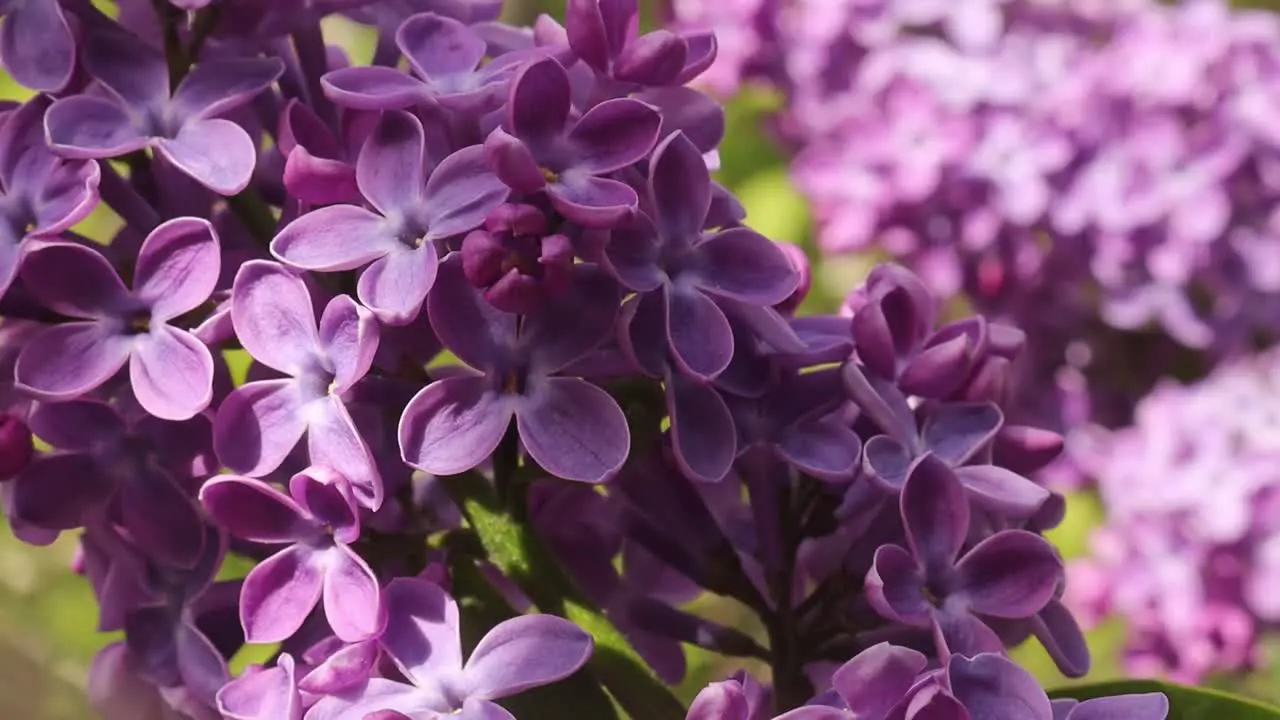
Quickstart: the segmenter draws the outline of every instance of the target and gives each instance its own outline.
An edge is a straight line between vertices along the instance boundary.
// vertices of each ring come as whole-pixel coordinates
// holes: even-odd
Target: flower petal
[[[356,165],[357,183],[362,193],[372,206],[385,216],[401,216],[412,209],[423,196],[425,174],[424,163],[425,135],[421,122],[411,114],[401,111],[384,112],[373,132],[366,140],[359,154]]]
[[[1052,720],[1053,714],[1049,699],[1034,677],[1028,672],[1003,656],[992,653],[969,658],[953,654],[947,663],[947,676],[953,694],[975,718],[1017,717],[1029,720]]]
[[[113,495],[117,486],[116,479],[104,471],[89,455],[80,453],[57,453],[36,458],[13,480],[12,513],[15,520],[49,530],[68,530],[84,525],[91,511],[102,507]]]
[[[585,356],[614,334],[620,298],[617,284],[603,272],[582,265],[575,273],[570,288],[563,296],[548,299],[537,312],[525,316],[520,329],[521,341],[528,349],[530,373],[550,374],[559,371]],[[574,317],[574,323],[564,323],[565,317]]]
[[[959,465],[965,463],[993,439],[1003,423],[1003,414],[994,403],[945,403],[930,411],[920,435],[925,447],[949,465]]]
[[[695,249],[702,261],[694,271],[699,287],[707,292],[728,297],[755,305],[773,305],[787,299],[795,290],[800,277],[786,255],[773,241],[747,228],[739,227],[719,232],[698,244]]]
[[[126,31],[114,29],[112,31],[91,33],[84,43],[83,63],[92,76],[130,107],[137,110],[160,110],[169,99],[169,74],[163,53],[152,44]]]
[[[59,242],[44,245],[27,253],[22,263],[22,275],[30,291],[42,305],[62,315],[79,318],[109,318],[136,309],[136,304],[109,261],[99,252],[84,246]]]
[[[779,450],[786,459],[800,470],[816,477],[834,481],[851,478],[858,464],[862,447],[859,436],[839,421],[825,420],[808,420],[785,430],[778,440]]]
[[[364,560],[345,545],[339,544],[325,552],[327,566],[324,576],[323,599],[326,619],[337,637],[346,642],[357,642],[375,637],[381,633],[387,618],[382,602],[377,578]]]
[[[750,717],[750,707],[741,686],[737,681],[714,681],[696,695],[690,705],[686,720],[744,720]]]
[[[900,491],[912,466],[913,458],[905,446],[888,435],[878,435],[871,438],[866,442],[862,460],[862,470],[870,480],[890,491]]]
[[[378,66],[361,66],[337,69],[326,74],[321,81],[326,96],[336,104],[342,107],[360,110],[390,110],[410,107],[427,99],[426,89],[422,82],[396,69]]]
[[[444,590],[434,583],[416,578],[396,578],[389,583],[384,592],[387,617],[386,629],[380,641],[386,652],[406,677],[420,685],[430,685],[436,678],[461,670],[463,663],[460,634],[461,629],[458,605]]]
[[[486,42],[458,20],[433,13],[421,13],[410,17],[401,24],[395,35],[396,44],[417,73],[423,77],[446,76],[467,73],[477,68],[486,54]]]
[[[568,134],[567,141],[573,153],[572,165],[575,169],[594,175],[602,175],[622,169],[643,159],[653,150],[661,124],[661,118],[655,109],[639,101],[628,98],[615,98],[602,102],[588,110],[574,125]]]
[[[583,666],[592,653],[594,645],[590,635],[568,620],[551,615],[536,614],[517,617],[499,623],[481,639],[465,665],[464,672],[468,698],[494,699],[509,696],[537,686],[546,685],[571,675]]]
[[[55,403],[39,403],[33,409],[28,419],[28,424],[33,434],[57,449],[65,450],[88,451],[94,446],[117,442],[126,431],[124,422],[112,406],[104,402],[82,399]]]
[[[650,166],[648,182],[662,231],[666,236],[691,241],[699,236],[707,218],[711,202],[711,189],[710,176],[701,152],[681,131],[666,137],[655,149]]]
[[[1162,693],[1144,693],[1119,696],[1095,698],[1087,700],[1074,707],[1069,716],[1069,720],[1164,720],[1168,715],[1170,706],[1167,696]]]
[[[313,522],[306,511],[287,495],[274,487],[258,479],[229,475],[218,475],[205,482],[198,497],[212,520],[234,537],[258,543],[290,543],[311,529]]]
[[[247,643],[270,643],[283,641],[295,633],[321,598],[323,583],[323,572],[315,552],[301,545],[293,545],[260,562],[244,579],[240,600],[240,617]]]
[[[427,700],[436,699],[411,685],[375,677],[360,686],[336,695],[325,696],[308,710],[305,720],[365,720],[372,717],[381,720],[400,720],[396,713],[408,718],[437,717],[441,711],[448,710],[447,705],[433,705]]]
[[[61,156],[69,158],[113,158],[147,147],[151,141],[125,109],[119,103],[107,98],[85,95],[77,95],[57,100],[46,114],[44,121],[46,134],[51,148]]]
[[[1039,536],[1023,530],[1005,530],[989,537],[976,545],[957,563],[954,595],[964,595],[974,612],[995,617],[1018,619],[1030,617],[1040,611],[1052,599],[1063,578],[1064,571],[1061,557],[1051,543]]]
[[[530,457],[549,473],[563,479],[590,482],[602,482],[622,467],[630,450],[630,435],[626,419],[613,397],[597,386],[579,378],[549,377],[529,389],[530,395],[517,407],[516,416],[521,440]]]
[[[1091,659],[1087,641],[1079,625],[1068,608],[1059,600],[1051,600],[1037,615],[1033,623],[1033,632],[1063,674],[1071,678],[1082,677],[1090,671]]]
[[[189,333],[166,325],[155,325],[148,334],[135,338],[129,366],[132,389],[140,405],[153,416],[168,420],[185,420],[204,410],[211,403],[214,366],[212,355],[206,346]]]
[[[249,383],[233,391],[218,408],[214,429],[214,445],[219,461],[234,472],[252,476],[262,476],[277,468],[298,443],[306,429],[306,422],[296,384],[289,380],[271,380]]]
[[[649,86],[659,86],[672,83],[685,67],[689,47],[681,37],[666,29],[657,29],[636,38],[627,45],[614,63],[613,75],[617,80]]]
[[[516,315],[502,312],[493,307],[466,278],[459,253],[453,253],[440,264],[437,278],[427,300],[427,309],[432,326],[444,347],[472,367],[484,370],[500,365],[509,358],[516,340]]]
[[[271,251],[274,256],[288,265],[302,269],[329,272],[352,270],[362,266],[402,246],[385,219],[370,211],[354,205],[333,205],[308,212],[285,226],[271,242]]]
[[[571,107],[571,91],[568,73],[554,58],[546,57],[528,64],[518,72],[512,84],[510,97],[507,108],[507,124],[514,135],[527,142],[538,144],[546,142],[563,132]]]
[[[200,218],[182,217],[167,221],[154,229],[142,244],[134,271],[135,296],[150,307],[154,320],[168,320],[196,308],[212,294],[220,274],[221,263],[219,241],[211,223]]]
[[[5,68],[19,84],[37,91],[50,92],[61,90],[70,80],[75,67],[75,38],[57,0],[29,0],[13,4],[0,28],[0,40]]]
[[[837,670],[832,677],[832,685],[854,714],[871,718],[883,718],[909,691],[927,664],[927,658],[919,652],[885,642],[864,650]]]
[[[994,465],[975,465],[956,468],[954,472],[979,507],[1013,518],[1030,518],[1051,498],[1051,492],[1026,477]]]
[[[308,410],[307,441],[312,465],[324,466],[336,471],[347,478],[358,501],[371,510],[377,510],[382,504],[384,490],[381,476],[371,451],[340,398],[332,394],[313,402]]]
[[[510,190],[489,168],[485,160],[485,148],[479,145],[472,145],[452,153],[436,166],[426,184],[426,205],[424,210],[428,227],[427,239],[443,239],[474,229],[484,222],[487,215],[508,199]]]
[[[695,289],[668,285],[663,289],[667,306],[667,327],[668,341],[673,357],[682,370],[698,378],[709,379],[714,377],[725,369],[732,358],[734,347],[732,329],[722,310],[709,298]]]
[[[236,195],[246,188],[251,180],[257,159],[257,150],[253,141],[242,127],[228,120],[215,118],[196,120],[185,124],[174,138],[156,140],[156,149],[178,169],[213,192],[226,196]]]
[[[304,282],[279,264],[265,261],[250,261],[242,265],[235,278],[232,291],[232,320],[240,342],[256,361],[281,372],[296,376],[312,368],[320,351],[318,334],[311,298]]]
[[[375,260],[361,275],[357,285],[357,294],[361,302],[371,310],[382,321],[390,325],[406,325],[416,318],[436,278],[438,267],[438,260],[433,243],[427,242],[416,248],[398,248]]]
[[[283,183],[288,193],[313,205],[329,205],[358,202],[361,196],[357,186],[354,167],[346,162],[315,155],[305,147],[299,145],[288,152],[283,172]]]
[[[280,720],[302,720],[304,704],[299,691],[293,658],[287,653],[282,653],[276,661],[275,666],[252,674],[245,673],[225,686],[216,694],[218,711],[231,720],[258,720],[269,718]]]
[[[319,343],[334,368],[334,387],[332,392],[339,395],[344,393],[367,374],[371,366],[379,344],[379,324],[369,311],[360,307],[347,296],[338,296],[328,303],[321,318],[319,326]]]
[[[872,566],[866,578],[867,598],[876,611],[886,618],[915,625],[927,623],[933,608],[923,593],[924,581],[917,563],[910,553],[900,546],[886,544],[877,549]]]
[[[19,387],[44,400],[70,400],[97,388],[117,373],[129,359],[131,341],[126,337],[110,333],[99,323],[77,323],[49,326],[31,338],[19,356],[15,368],[15,379]]]
[[[405,408],[399,426],[399,437],[402,456],[405,462],[418,469],[437,475],[454,475],[470,470],[485,461],[497,447],[509,426],[515,411],[510,397],[496,393],[487,377],[467,375],[447,378],[433,382],[415,395]]]
[[[223,58],[198,62],[182,80],[172,97],[171,106],[182,120],[215,117],[244,104],[269,87],[284,72],[284,64],[279,58]]]
[[[928,575],[935,577],[949,570],[961,548],[969,531],[970,513],[968,497],[953,471],[935,456],[927,454],[916,460],[909,473],[900,496],[900,509],[910,548]]]
[[[682,471],[691,478],[703,482],[719,481],[726,476],[737,453],[737,438],[733,418],[725,402],[711,384],[688,378],[678,373],[670,373],[666,381],[668,410],[671,421],[671,435],[676,458]]]
[[[124,525],[143,552],[153,559],[165,564],[189,569],[200,560],[205,542],[205,526],[195,502],[168,474],[157,469],[142,469],[133,471],[122,479],[120,501],[121,513]]]
[[[527,194],[539,191],[546,185],[546,179],[528,147],[520,140],[499,127],[494,129],[485,139],[484,148],[486,164],[501,181],[517,192]]]
[[[547,190],[554,207],[567,218],[589,228],[611,229],[621,223],[636,212],[638,205],[638,196],[632,187],[620,181],[589,175],[575,170],[561,174],[559,182],[548,184]]]

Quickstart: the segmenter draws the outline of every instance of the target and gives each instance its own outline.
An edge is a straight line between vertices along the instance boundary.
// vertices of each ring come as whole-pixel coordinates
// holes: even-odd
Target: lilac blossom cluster
[[[1270,70],[1280,62],[1280,19],[1268,12],[1233,9],[1223,0],[1093,2],[1089,0],[980,0],[953,2],[808,0],[719,3],[673,0],[672,12],[683,27],[735,25],[730,64],[711,71],[761,79],[784,91],[787,100],[776,125],[794,152],[793,177],[811,202],[819,227],[818,244],[829,253],[876,249],[906,264],[946,295],[960,291],[978,310],[1020,326],[1031,338],[1020,417],[1066,430],[1087,418],[1110,426],[1128,422],[1135,403],[1162,374],[1194,379],[1201,367],[1273,342],[1280,327],[1278,139],[1272,120],[1280,93]],[[1153,360],[1141,374],[1126,369],[1134,352]]]
[[[1274,458],[1280,447],[1280,420],[1275,413],[1280,390],[1280,355],[1270,352],[1224,365],[1197,385],[1164,384],[1140,402],[1134,424],[1121,430],[1096,432],[1081,460],[1097,482],[1108,512],[1107,522],[1092,535],[1090,556],[1072,563],[1071,605],[1090,622],[1112,613],[1126,619],[1128,638],[1125,660],[1130,671],[1144,675],[1165,675],[1194,682],[1214,673],[1247,670],[1267,662],[1258,641],[1280,623],[1280,608],[1274,590],[1280,570],[1280,479]]]
[[[109,720],[230,718],[236,720],[498,719],[574,706],[581,717],[687,718],[984,718],[1161,720],[1169,709],[1162,694],[1052,703],[1032,677],[1002,656],[1005,648],[1035,636],[1068,675],[1083,675],[1090,660],[1078,625],[1063,604],[1064,562],[1042,533],[1062,521],[1063,499],[1027,478],[1062,449],[1059,434],[1005,421],[1011,366],[1026,345],[1022,331],[978,317],[939,323],[939,296],[904,267],[883,265],[849,298],[846,315],[795,316],[807,289],[802,257],[746,227],[743,208],[709,173],[725,125],[721,106],[686,84],[712,64],[718,46],[710,33],[639,32],[635,0],[569,0],[564,25],[544,15],[531,29],[505,25],[492,0],[246,0],[124,1],[113,19],[81,0],[0,3],[3,59],[16,79],[43,94],[5,111],[0,133],[1,228],[0,488],[13,532],[36,545],[74,531],[81,545],[76,565],[99,599],[99,629],[124,635],[97,655],[87,683],[91,700]],[[685,675],[684,644],[770,664],[772,688],[741,674],[705,689],[688,709],[668,689]],[[334,13],[377,28],[375,63],[361,67],[326,42],[319,22]],[[763,638],[691,612],[686,601],[707,592],[742,603],[764,628]],[[113,238],[85,238],[71,228],[100,207],[124,221]],[[271,658],[233,678],[228,663],[247,645],[267,646]],[[231,555],[253,566],[243,578],[229,571]]]

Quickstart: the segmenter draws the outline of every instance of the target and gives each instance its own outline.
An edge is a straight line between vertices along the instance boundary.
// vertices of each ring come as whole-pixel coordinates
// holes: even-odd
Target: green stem
[[[654,674],[617,628],[602,613],[583,597],[527,523],[514,522],[485,482],[474,476],[444,478],[445,485],[479,538],[490,560],[520,587],[541,611],[559,614],[574,622],[593,636],[596,648],[588,665],[589,670],[633,720],[682,720],[686,714],[682,704]]]

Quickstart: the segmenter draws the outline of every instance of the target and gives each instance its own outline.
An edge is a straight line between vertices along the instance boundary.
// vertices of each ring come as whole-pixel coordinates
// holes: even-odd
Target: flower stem
[[[276,219],[269,206],[253,188],[248,188],[238,194],[226,198],[228,206],[236,215],[255,240],[265,247],[270,243],[275,233]]]
[[[601,611],[583,597],[527,523],[514,521],[487,483],[476,477],[463,475],[443,479],[444,483],[479,538],[490,560],[519,586],[541,611],[560,614],[593,635],[596,647],[587,668],[633,720],[682,720],[686,712],[679,701],[655,675],[622,634]]]

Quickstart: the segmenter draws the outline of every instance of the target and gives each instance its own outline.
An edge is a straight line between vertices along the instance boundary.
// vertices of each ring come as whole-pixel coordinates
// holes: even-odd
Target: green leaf
[[[1168,720],[1280,720],[1280,709],[1241,697],[1214,690],[1185,686],[1153,680],[1120,680],[1067,687],[1048,693],[1053,699],[1070,698],[1081,700],[1127,694],[1162,692],[1169,698],[1171,707]]]

